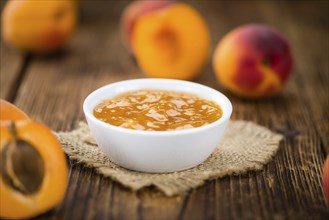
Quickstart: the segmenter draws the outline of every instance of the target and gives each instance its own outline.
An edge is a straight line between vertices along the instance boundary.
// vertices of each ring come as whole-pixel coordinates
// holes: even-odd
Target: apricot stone
[[[76,26],[77,14],[77,5],[76,1],[66,0],[57,1],[57,0],[38,1],[32,0],[26,0],[22,1],[18,0],[9,0],[6,4],[3,10],[2,17],[2,33],[5,40],[12,45],[20,50],[38,53],[46,53],[51,52],[60,48],[69,40]]]
[[[222,85],[232,92],[240,96],[258,98],[271,96],[279,92],[291,73],[292,65],[293,61],[289,45],[283,36],[276,30],[271,27],[263,25],[252,24],[243,26],[233,30],[226,35],[219,43],[214,53],[213,60],[213,67],[217,77]]]

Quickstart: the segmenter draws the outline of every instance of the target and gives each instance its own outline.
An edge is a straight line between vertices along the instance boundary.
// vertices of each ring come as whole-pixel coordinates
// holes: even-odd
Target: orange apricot
[[[132,35],[134,31],[135,25],[136,20],[140,17],[145,15],[150,12],[153,12],[168,6],[173,3],[174,3],[174,1],[166,0],[156,1],[152,0],[148,1],[147,1],[138,0],[134,1],[125,8],[122,14],[120,21],[120,30],[121,38],[125,46],[128,50],[128,51],[132,52],[132,47],[131,43],[132,39]]]
[[[184,3],[174,3],[167,6],[141,16],[135,21],[135,26],[132,35],[132,46],[138,63],[142,70],[150,77],[171,78],[178,79],[189,80],[200,74],[208,59],[210,48],[210,37],[207,25],[200,13],[189,5]]]
[[[18,0],[9,0],[6,4],[3,10],[2,17],[2,32],[4,40],[20,50],[38,53],[48,53],[63,47],[72,35],[76,25],[77,17],[77,10],[76,1],[72,0],[63,0],[59,1],[55,0],[40,1],[30,0],[26,0],[22,1]]]
[[[67,185],[68,170],[65,156],[58,141],[49,129],[43,125],[29,120],[13,122],[9,124],[2,124],[0,130],[1,137],[0,142],[1,167],[0,180],[0,217],[7,219],[28,218],[36,216],[52,208],[61,202],[64,197]]]
[[[29,117],[21,110],[14,105],[2,99],[0,99],[0,120],[1,122],[8,121],[27,120],[29,120]]]

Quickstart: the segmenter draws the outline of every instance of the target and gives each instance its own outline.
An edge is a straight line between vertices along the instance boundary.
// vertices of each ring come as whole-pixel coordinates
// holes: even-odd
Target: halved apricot
[[[197,76],[202,70],[208,59],[210,48],[210,35],[205,21],[198,11],[187,4],[183,3],[176,3],[139,17],[136,21],[132,38],[132,44],[134,52],[139,65],[146,74],[152,77],[158,77],[180,79],[188,80]]]
[[[0,183],[0,218],[28,218],[33,217],[46,211],[60,203],[64,197],[67,185],[68,170],[65,156],[58,141],[52,133],[50,129],[43,125],[29,120],[1,124],[0,132],[1,136],[0,145],[1,164]]]

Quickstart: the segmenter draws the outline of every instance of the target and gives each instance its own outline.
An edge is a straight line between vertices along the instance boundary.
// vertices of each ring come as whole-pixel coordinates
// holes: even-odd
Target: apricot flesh
[[[154,77],[179,79],[188,80],[192,79],[201,73],[202,69],[207,61],[210,49],[210,35],[206,24],[200,13],[187,4],[181,3],[175,3],[161,10],[153,12],[139,18],[136,22],[132,39],[132,43],[137,61],[142,70],[149,76]]]
[[[77,10],[76,1],[66,0],[57,1],[57,0],[38,1],[32,0],[26,0],[22,1],[18,0],[9,0],[6,4],[3,10],[2,17],[2,33],[6,42],[21,50],[38,53],[48,53],[63,47],[65,43],[69,40],[76,26],[77,14]]]
[[[145,15],[151,12],[160,10],[174,3],[174,1],[160,0],[162,1],[143,1],[139,0],[141,1],[135,1],[130,4],[127,6],[122,14],[120,21],[120,32],[123,42],[127,49],[131,52],[133,52],[133,49],[131,44],[133,32],[135,27],[135,23],[140,17]]]
[[[68,170],[65,156],[58,141],[50,129],[43,125],[32,121],[24,112],[12,104],[0,98],[0,182],[0,218],[10,218],[12,219],[33,217],[46,211],[60,203],[64,197],[67,184]]]
[[[276,30],[269,26],[252,24],[243,26],[235,29],[227,34],[219,43],[215,50],[213,58],[213,68],[220,83],[229,90],[239,96],[256,98],[272,96],[279,92],[291,74],[293,60],[289,45],[286,39]]]
[[[7,219],[24,219],[36,216],[52,208],[57,205],[63,200],[66,191],[68,175],[68,170],[65,156],[58,141],[49,129],[43,125],[30,120],[28,121],[18,121],[14,123],[15,129],[11,129],[8,125],[1,125],[0,130],[1,137],[0,142],[1,161],[0,190],[0,217]]]

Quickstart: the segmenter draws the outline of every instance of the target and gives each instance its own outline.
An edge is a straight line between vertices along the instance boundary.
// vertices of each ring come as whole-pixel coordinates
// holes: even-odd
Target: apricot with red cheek
[[[289,45],[287,41],[278,31],[271,27],[263,25],[252,24],[240,27],[235,29],[230,32],[221,40],[216,48],[213,58],[213,67],[217,77],[221,84],[232,92],[240,96],[258,98],[271,96],[279,92],[289,77],[291,73],[293,61]]]

